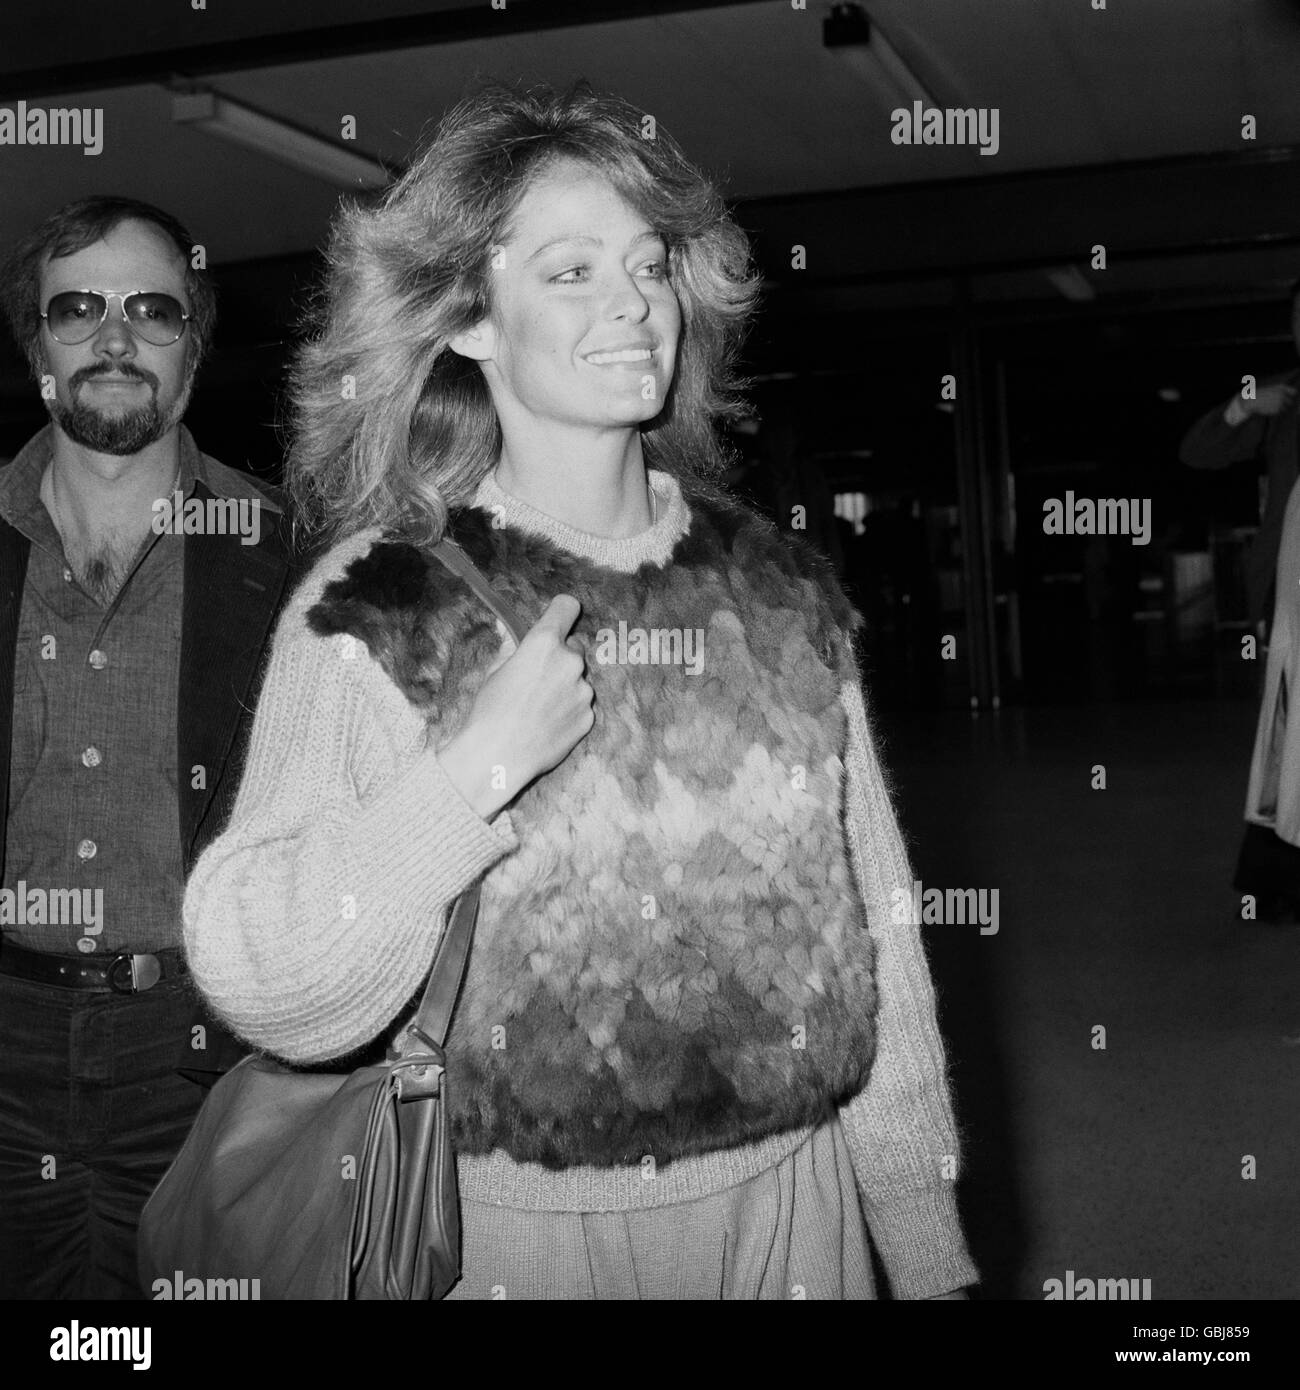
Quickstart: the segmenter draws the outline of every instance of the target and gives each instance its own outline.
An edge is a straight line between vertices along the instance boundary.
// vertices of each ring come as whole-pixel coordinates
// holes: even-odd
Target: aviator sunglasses
[[[120,300],[124,321],[135,336],[152,345],[163,346],[175,343],[181,336],[190,317],[178,300],[169,294],[143,291],[115,292],[86,289],[53,294],[42,316],[55,340],[64,345],[77,345],[94,336],[106,319],[110,300]]]

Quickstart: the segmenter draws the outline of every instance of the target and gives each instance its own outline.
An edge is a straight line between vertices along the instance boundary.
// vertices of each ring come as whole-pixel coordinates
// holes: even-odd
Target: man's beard
[[[188,378],[175,403],[165,412],[158,407],[158,379],[137,369],[119,368],[113,375],[130,377],[144,381],[152,387],[149,404],[111,416],[81,402],[68,406],[56,398],[48,402],[49,412],[55,422],[72,441],[94,451],[115,456],[125,456],[138,453],[167,434],[181,419],[188,401],[192,376]],[[106,370],[84,369],[71,378],[68,391],[75,401],[80,383],[110,373]]]

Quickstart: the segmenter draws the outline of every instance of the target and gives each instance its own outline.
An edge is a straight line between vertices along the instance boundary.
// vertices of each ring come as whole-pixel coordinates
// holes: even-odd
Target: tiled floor
[[[1242,925],[1232,888],[1255,713],[1250,702],[1200,700],[1177,704],[1118,704],[980,714],[878,715],[918,876],[927,886],[999,889],[999,931],[982,937],[977,926],[925,927],[969,1155],[962,1203],[987,1297],[1040,1298],[1049,1278],[1150,1278],[1152,1298],[1300,1298],[1300,929]],[[1094,765],[1105,766],[1106,790],[1092,790]],[[1254,1156],[1256,1177],[1243,1178],[1245,1156]],[[1105,1028],[1105,1050],[1093,1046],[1097,1026]]]

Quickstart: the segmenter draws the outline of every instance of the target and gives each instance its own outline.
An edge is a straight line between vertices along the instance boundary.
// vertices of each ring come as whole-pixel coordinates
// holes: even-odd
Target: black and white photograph
[[[1300,647],[1300,0],[211,0],[5,0],[0,27],[0,1283],[29,1368],[86,1360],[175,1376],[258,1365],[258,1339],[290,1337],[300,1372],[336,1370],[393,1331],[386,1315],[327,1302],[964,1302],[979,1309],[881,1312],[886,1348],[954,1371],[974,1355],[1070,1366],[1283,1364],[1280,1304],[1300,1299],[1300,721],[1287,710]],[[792,1318],[781,1357],[809,1345]]]

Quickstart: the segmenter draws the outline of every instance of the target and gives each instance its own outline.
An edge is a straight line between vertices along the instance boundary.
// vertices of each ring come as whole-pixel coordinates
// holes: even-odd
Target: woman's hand
[[[494,662],[461,730],[438,751],[438,759],[453,782],[479,814],[489,819],[538,776],[558,765],[592,728],[594,691],[585,678],[586,664],[579,641],[568,635],[582,610],[578,599],[563,593],[555,597],[515,650],[505,652]],[[493,786],[493,768],[504,769],[504,786]]]

